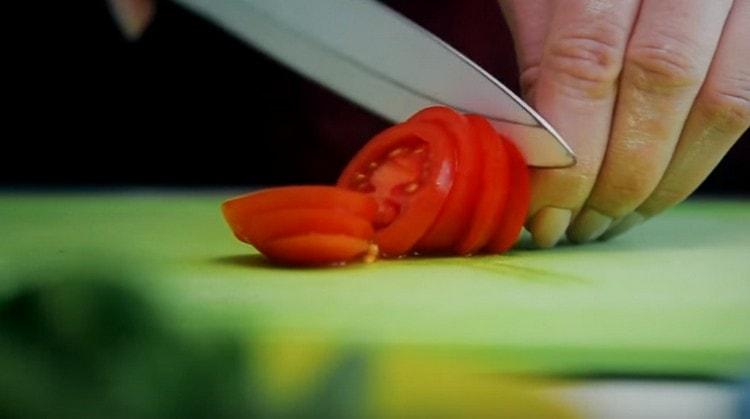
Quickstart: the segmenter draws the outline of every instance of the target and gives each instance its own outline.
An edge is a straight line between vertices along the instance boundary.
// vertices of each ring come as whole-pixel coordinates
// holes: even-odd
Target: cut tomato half
[[[463,237],[456,245],[454,249],[456,253],[463,255],[471,254],[476,252],[486,245],[499,224],[503,209],[507,200],[509,183],[509,172],[508,159],[503,142],[488,121],[482,117],[475,115],[467,115],[468,119],[480,144],[481,155],[483,159],[482,164],[481,176],[479,180],[480,194],[475,206],[472,218],[468,229]]]
[[[342,209],[293,208],[291,209],[283,209],[256,214],[246,218],[234,228],[235,235],[242,241],[260,247],[269,240],[311,233],[346,235],[371,241],[373,238],[374,232],[371,222]]]
[[[356,259],[360,257],[365,258],[372,251],[373,245],[367,240],[346,235],[339,235],[313,233],[272,240],[264,244],[259,250],[270,260],[275,263],[290,265],[322,265],[339,264]]]
[[[471,220],[474,204],[477,200],[478,184],[481,168],[479,143],[466,117],[446,107],[432,107],[423,110],[411,117],[408,121],[423,121],[437,124],[447,131],[454,142],[457,160],[453,186],[441,210],[432,226],[415,246],[415,250],[420,253],[449,252],[452,247],[462,236],[467,229]]]
[[[501,253],[511,249],[518,239],[528,214],[531,198],[529,169],[522,155],[512,142],[503,137],[505,146],[508,156],[510,171],[510,186],[508,199],[498,228],[485,250],[492,253]]]
[[[389,256],[400,256],[408,253],[434,222],[440,212],[453,184],[456,161],[454,142],[445,130],[432,123],[413,121],[394,126],[377,135],[365,145],[344,170],[338,181],[338,186],[371,195],[378,203],[378,210],[375,217],[376,239],[382,253]]]

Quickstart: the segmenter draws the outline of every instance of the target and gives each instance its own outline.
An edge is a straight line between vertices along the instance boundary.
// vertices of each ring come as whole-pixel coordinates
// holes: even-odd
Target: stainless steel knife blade
[[[461,112],[479,114],[487,117],[499,132],[507,133],[517,144],[530,165],[538,167],[565,167],[575,164],[574,154],[557,132],[540,116],[510,90],[477,65],[431,33],[383,5],[372,0],[177,0],[182,4],[213,21],[247,42],[297,71],[381,116],[395,122],[402,121],[422,108],[439,104],[449,106]]]

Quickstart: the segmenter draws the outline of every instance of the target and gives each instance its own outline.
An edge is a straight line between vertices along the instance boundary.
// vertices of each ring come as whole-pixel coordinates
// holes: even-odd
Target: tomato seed
[[[406,149],[402,147],[400,147],[391,151],[388,155],[388,157],[394,157],[398,156],[402,154],[406,151]]]
[[[418,188],[418,184],[415,182],[414,182],[407,184],[404,188],[404,192],[408,194],[414,193]]]
[[[364,255],[363,262],[366,263],[370,263],[374,262],[377,258],[379,253],[379,249],[376,243],[371,243],[368,247],[366,254]]]

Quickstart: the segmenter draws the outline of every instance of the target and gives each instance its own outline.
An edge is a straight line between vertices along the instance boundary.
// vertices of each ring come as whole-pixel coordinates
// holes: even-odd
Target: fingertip
[[[549,207],[544,207],[532,217],[528,223],[528,229],[531,233],[534,241],[537,246],[541,248],[550,248],[555,246],[564,235],[572,217],[572,211],[568,209]]]
[[[125,38],[131,41],[138,40],[153,20],[155,13],[155,2],[152,0],[107,0],[115,22]]]
[[[609,228],[613,221],[612,217],[607,216],[600,212],[591,208],[584,208],[579,214],[568,229],[567,234],[568,239],[575,243],[585,243],[597,239]]]
[[[599,240],[609,240],[623,234],[633,228],[645,222],[647,218],[642,214],[636,211],[614,221],[612,223],[609,228],[599,238]]]

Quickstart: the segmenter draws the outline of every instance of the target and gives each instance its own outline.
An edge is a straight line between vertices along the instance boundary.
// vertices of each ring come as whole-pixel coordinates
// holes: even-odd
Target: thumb
[[[137,39],[141,36],[153,19],[155,12],[155,0],[107,0],[115,22],[126,39],[133,41]]]
[[[545,39],[547,35],[549,23],[552,18],[554,6],[554,0],[499,0],[501,9],[512,34],[519,67],[520,83],[523,97],[529,102],[533,104],[540,67]]]

